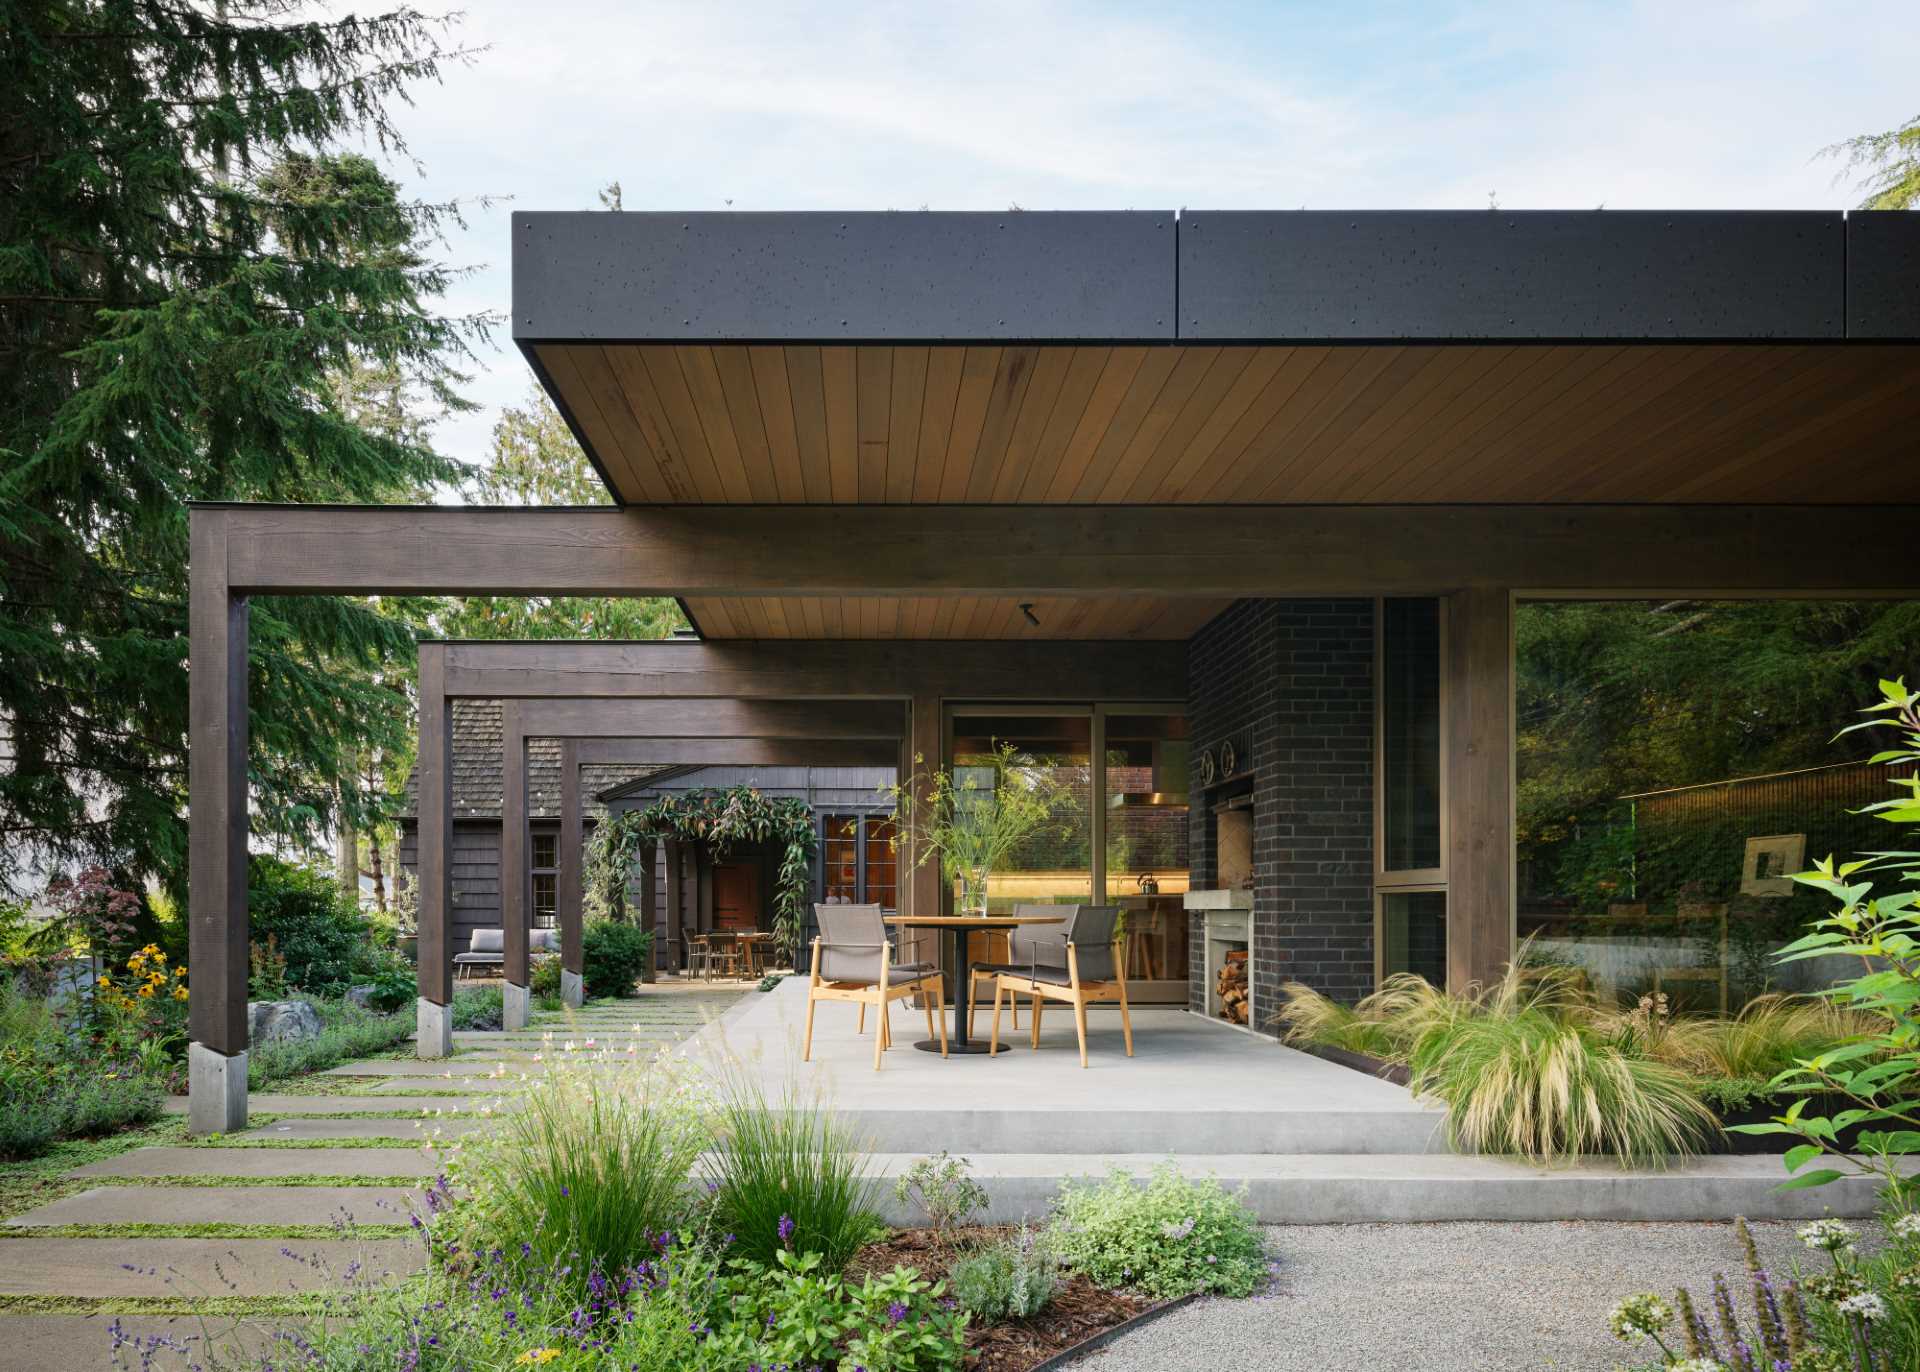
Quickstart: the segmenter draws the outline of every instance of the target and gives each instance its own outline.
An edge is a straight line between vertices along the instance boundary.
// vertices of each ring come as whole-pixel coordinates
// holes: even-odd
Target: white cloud
[[[1493,190],[1504,207],[1844,207],[1850,196],[1813,156],[1824,144],[1920,114],[1909,77],[1916,47],[1904,8],[1881,2],[1838,7],[1782,0],[1631,4],[1133,6],[1082,0],[948,4],[612,3],[608,0],[473,0],[459,37],[492,48],[400,116],[430,196],[512,195],[512,205],[476,214],[451,256],[485,268],[459,288],[454,307],[503,310],[508,300],[507,210],[591,208],[597,187],[618,178],[629,208],[979,208],[1336,207],[1482,207]],[[494,408],[523,396],[530,377],[503,334],[470,392],[488,412],[447,423],[441,441],[460,456],[480,455]]]

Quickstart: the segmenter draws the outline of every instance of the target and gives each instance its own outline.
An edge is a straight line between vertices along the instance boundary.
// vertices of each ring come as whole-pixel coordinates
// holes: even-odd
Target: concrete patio
[[[912,1047],[926,1033],[921,1011],[894,1005],[894,1043],[878,1073],[872,1069],[872,1037],[858,1034],[853,1006],[824,1002],[817,1010],[811,1063],[799,1060],[806,1007],[805,979],[790,978],[769,994],[746,996],[688,1052],[734,1055],[775,1095],[791,1083],[823,1097],[868,1145],[877,1171],[890,1175],[941,1149],[967,1157],[992,1197],[991,1218],[1009,1222],[1044,1213],[1063,1180],[1122,1168],[1138,1176],[1171,1157],[1182,1171],[1244,1186],[1260,1218],[1273,1223],[1493,1220],[1721,1220],[1872,1214],[1875,1188],[1851,1181],[1813,1191],[1779,1192],[1784,1169],[1775,1156],[1711,1156],[1657,1170],[1629,1170],[1604,1159],[1548,1169],[1505,1158],[1456,1155],[1447,1148],[1443,1111],[1399,1087],[1169,1006],[1134,1010],[1135,1057],[1126,1058],[1117,1011],[1089,1011],[1089,1067],[1080,1069],[1071,1015],[1057,1009],[1045,1018],[1040,1052],[1028,1048],[1025,1012],[1017,1035],[1002,1021],[1002,1054],[943,1058]],[[886,1193],[882,1207],[896,1223],[918,1218]],[[981,1009],[978,1036],[986,1037],[991,1012]]]

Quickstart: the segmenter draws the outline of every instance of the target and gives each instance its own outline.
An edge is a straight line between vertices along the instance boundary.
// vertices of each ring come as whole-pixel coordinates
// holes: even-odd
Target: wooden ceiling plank
[[[821,598],[815,597],[807,597],[796,602],[800,610],[802,626],[807,637],[815,639],[825,638],[826,634]]]
[[[696,499],[697,479],[676,434],[672,431],[644,360],[633,348],[605,347],[600,349],[626,398],[628,410],[647,448],[659,492],[651,498],[667,502],[682,502]]]
[[[777,502],[782,499],[752,360],[746,348],[741,346],[722,346],[708,349],[725,394],[728,419],[740,449],[751,498],[757,503]]]
[[[929,349],[924,346],[904,346],[894,348],[888,426],[888,442],[883,497],[886,503],[906,503],[911,499],[920,455],[920,441],[929,365]]]
[[[1170,469],[1156,483],[1149,498],[1156,501],[1182,501],[1196,483],[1205,481],[1217,456],[1251,411],[1258,404],[1294,350],[1284,346],[1259,347],[1223,398],[1218,402]]]
[[[1322,435],[1320,463],[1302,479],[1305,485],[1326,491],[1330,498],[1343,498],[1355,479],[1378,463],[1394,435],[1416,420],[1435,394],[1443,391],[1447,379],[1457,371],[1469,349],[1437,346],[1407,348],[1400,363],[1362,399],[1368,413],[1342,433]]]
[[[1288,407],[1294,395],[1311,380],[1313,373],[1328,361],[1330,349],[1293,346],[1285,350],[1286,355],[1274,377],[1224,439],[1205,469],[1186,484],[1190,499],[1201,502],[1217,500],[1242,483],[1257,459],[1256,446]]]
[[[1438,493],[1430,498],[1446,499],[1484,474],[1501,470],[1515,459],[1534,466],[1538,459],[1516,458],[1539,434],[1551,434],[1557,425],[1567,424],[1592,398],[1606,393],[1644,359],[1635,349],[1583,349],[1563,351],[1563,364],[1549,383],[1517,396],[1497,422],[1486,427],[1470,447],[1455,456],[1420,489]]]
[[[911,498],[915,503],[933,503],[939,501],[966,357],[966,349],[959,347],[934,347],[929,353],[920,431]]]
[[[802,489],[802,499],[810,503],[827,503],[831,498],[832,489],[827,418],[820,348],[816,346],[786,346],[782,350],[792,409],[798,466]]]
[[[735,431],[714,350],[707,345],[688,345],[674,350],[721,482],[725,500],[734,503],[750,503],[755,499],[740,438]]]
[[[1069,438],[1047,489],[1038,493],[1037,499],[1056,503],[1068,500],[1085,475],[1102,439],[1112,424],[1149,351],[1141,347],[1116,347],[1109,350],[1099,378],[1078,422]]]
[[[1238,500],[1263,485],[1275,463],[1281,462],[1297,431],[1342,381],[1355,363],[1354,350],[1334,347],[1299,348],[1299,352],[1312,362],[1282,405],[1236,459],[1228,476],[1216,489],[1216,499]]]
[[[1300,460],[1289,470],[1288,486],[1301,500],[1335,499],[1341,486],[1350,478],[1350,470],[1337,460],[1357,431],[1382,408],[1391,409],[1431,361],[1430,349],[1410,347],[1397,349],[1381,359],[1384,363],[1373,376],[1360,382],[1340,409],[1328,416],[1325,423],[1299,444]]]
[[[628,417],[624,400],[613,394],[621,389],[610,376],[601,386],[593,383],[581,366],[586,355],[599,353],[597,348],[549,345],[540,350],[541,360],[557,387],[570,399],[573,417],[602,461],[617,498],[623,501],[646,500],[646,486],[617,429],[623,417]],[[618,405],[611,417],[604,410],[602,400]],[[589,369],[596,372],[602,368],[597,364]]]
[[[1026,473],[1031,469],[1041,437],[1061,397],[1068,370],[1077,348],[1052,347],[1039,350],[1008,436],[1006,447],[993,471],[983,498],[993,503],[1014,503]]]
[[[1044,500],[1069,444],[1085,417],[1094,392],[1109,363],[1113,349],[1101,346],[1081,346],[1073,349],[1059,395],[1040,435],[1027,470],[1014,485],[1012,498],[1025,503],[1036,503]]]
[[[1151,501],[1159,487],[1205,429],[1217,417],[1222,406],[1259,353],[1256,347],[1223,347],[1208,369],[1207,373],[1124,490],[1122,498],[1134,504]]]
[[[928,636],[932,638],[944,640],[954,638],[954,622],[959,603],[958,599],[953,597],[928,597],[933,605],[932,623]]]
[[[1172,376],[1181,350],[1176,348],[1150,348],[1133,374],[1129,385],[1105,430],[1099,437],[1093,454],[1067,499],[1067,503],[1090,503],[1097,499],[1115,463],[1126,450]]]
[[[1292,474],[1305,464],[1319,435],[1338,419],[1380,374],[1393,364],[1404,350],[1396,349],[1342,349],[1341,366],[1316,370],[1312,384],[1296,397],[1295,406],[1300,412],[1283,440],[1274,447],[1259,480],[1243,489],[1242,496],[1251,499],[1288,499]],[[1270,497],[1267,492],[1282,492]]]
[[[938,501],[944,504],[959,503],[964,499],[989,410],[992,408],[995,388],[1002,360],[1002,349],[996,346],[970,346],[965,349],[961,378],[942,473]]]
[[[1106,474],[1096,501],[1100,503],[1123,503],[1133,482],[1194,394],[1205,382],[1223,350],[1218,347],[1182,348],[1165,385],[1160,388],[1135,431]]]
[[[892,397],[893,348],[877,347],[859,347],[856,358],[858,438],[858,475],[855,499],[861,503],[876,504],[882,502],[886,491],[890,408]]]
[[[677,349],[664,345],[641,345],[636,348],[666,419],[667,426],[678,444],[685,465],[691,477],[697,503],[718,503],[727,499],[715,460],[679,361]]]
[[[989,399],[977,442],[971,454],[960,499],[969,503],[985,501],[990,494],[1017,420],[1026,391],[1042,350],[1031,346],[1011,346],[1001,349]]]
[[[829,502],[834,503],[855,503],[859,498],[859,412],[855,349],[847,346],[825,346],[820,351],[829,448]]]
[[[785,348],[778,346],[754,345],[747,349],[749,363],[767,447],[771,459],[777,500],[782,503],[796,503],[806,499],[801,452],[791,382],[787,373]]]

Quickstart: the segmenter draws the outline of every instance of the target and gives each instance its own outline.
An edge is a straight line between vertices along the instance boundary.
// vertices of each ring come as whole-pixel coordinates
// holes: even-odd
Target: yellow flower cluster
[[[531,1350],[521,1353],[515,1360],[515,1365],[538,1366],[551,1362],[562,1356],[562,1350],[554,1347],[544,1347],[537,1350]]]
[[[126,965],[126,986],[122,986],[109,971],[103,970],[96,980],[96,994],[103,1003],[122,1011],[139,1009],[139,1002],[167,998],[184,1002],[190,997],[186,983],[187,970],[183,965],[168,970],[166,954],[156,945],[151,943],[130,956]]]

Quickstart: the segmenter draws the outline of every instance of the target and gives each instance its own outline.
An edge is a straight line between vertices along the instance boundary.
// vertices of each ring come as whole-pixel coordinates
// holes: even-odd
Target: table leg
[[[952,948],[948,969],[954,980],[955,1028],[949,1037],[948,1054],[987,1055],[992,1045],[971,1039],[968,1026],[970,993],[970,980],[967,975],[966,958],[966,936],[971,931],[958,927],[948,927]],[[916,1049],[939,1054],[941,1046],[936,1039],[915,1043]],[[1008,1045],[1000,1045],[999,1052],[1009,1051]]]

